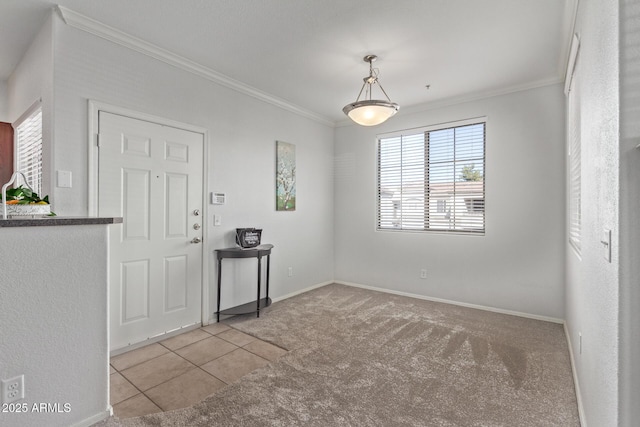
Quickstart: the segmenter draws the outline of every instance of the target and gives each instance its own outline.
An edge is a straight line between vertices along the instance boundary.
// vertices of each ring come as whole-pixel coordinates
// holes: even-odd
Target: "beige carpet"
[[[489,426],[579,426],[576,401],[566,340],[561,325],[392,295],[332,284],[274,304],[257,319],[252,316],[235,317],[225,322],[236,328],[291,351],[277,361],[246,376],[195,406],[180,410],[120,421],[113,419],[101,425],[110,426]]]

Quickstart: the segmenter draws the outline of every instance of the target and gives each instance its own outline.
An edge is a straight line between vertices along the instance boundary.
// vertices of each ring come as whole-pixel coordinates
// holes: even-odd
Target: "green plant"
[[[483,181],[483,175],[481,171],[475,169],[475,164],[470,164],[472,165],[467,165],[462,168],[461,173],[461,177],[463,181]]]
[[[21,186],[15,188],[7,189],[6,194],[7,203],[11,201],[18,201],[11,204],[49,204],[48,196],[41,198],[39,195],[28,188],[24,188],[21,184]],[[0,193],[0,200],[2,200],[2,196]]]
[[[6,190],[6,204],[29,205],[37,204],[42,205],[50,205],[48,195],[42,198],[36,193],[31,190],[21,185],[15,188],[11,188]],[[53,216],[57,216],[53,211],[48,215]],[[0,192],[0,202],[2,202],[2,195]]]

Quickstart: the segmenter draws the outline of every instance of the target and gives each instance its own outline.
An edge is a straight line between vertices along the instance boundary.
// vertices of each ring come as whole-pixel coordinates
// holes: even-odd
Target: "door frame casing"
[[[209,210],[207,195],[209,191],[207,171],[209,170],[209,131],[205,128],[176,121],[93,100],[88,100],[88,217],[98,217],[98,204],[99,196],[98,191],[99,169],[98,165],[99,157],[98,143],[99,111],[125,116],[133,119],[145,121],[202,134],[203,140],[202,212],[202,254],[201,301],[201,319],[202,325],[208,325],[210,320],[209,311],[209,288],[208,284],[209,272],[208,214]],[[110,309],[108,306],[108,315]]]

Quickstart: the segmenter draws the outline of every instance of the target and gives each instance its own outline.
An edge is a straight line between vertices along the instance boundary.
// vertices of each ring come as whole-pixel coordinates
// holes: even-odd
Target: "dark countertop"
[[[120,217],[55,217],[33,218],[15,218],[3,220],[0,214],[0,227],[23,227],[46,226],[86,225],[113,224],[122,223],[123,219]]]

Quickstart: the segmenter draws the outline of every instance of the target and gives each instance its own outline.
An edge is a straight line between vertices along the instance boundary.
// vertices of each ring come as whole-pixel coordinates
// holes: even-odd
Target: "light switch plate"
[[[214,215],[214,226],[221,226],[222,222],[222,220],[221,215]]]
[[[57,173],[57,187],[62,188],[72,188],[72,173],[73,172],[69,171],[58,170]]]

